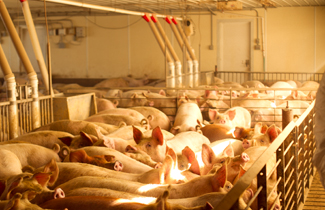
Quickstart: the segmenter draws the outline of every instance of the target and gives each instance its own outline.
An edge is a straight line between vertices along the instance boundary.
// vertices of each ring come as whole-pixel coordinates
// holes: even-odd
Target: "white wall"
[[[117,16],[107,16],[69,17],[73,25],[86,27],[86,37],[73,41],[71,34],[63,37],[67,47],[63,49],[58,47],[60,36],[50,36],[52,60],[52,71],[54,77],[75,78],[104,78],[124,76],[131,74],[135,77],[141,77],[145,74],[156,79],[165,77],[165,58],[147,22],[138,16],[129,16],[119,15]],[[297,7],[291,8],[260,9],[257,10],[265,24],[266,71],[284,72],[324,72],[325,68],[325,7]],[[195,24],[195,33],[190,39],[193,48],[200,63],[200,71],[212,71],[217,63],[217,20],[223,19],[242,18],[256,19],[256,11],[239,11],[228,13],[218,13],[213,18],[213,50],[208,49],[211,43],[211,17],[207,14],[190,16]],[[2,46],[14,72],[19,72],[19,60],[12,45],[9,37],[2,37]],[[172,34],[169,26],[164,20],[159,19],[175,49],[179,58],[183,62],[183,55],[179,46]],[[254,71],[263,71],[263,55],[262,50],[253,50],[254,62]],[[70,27],[70,22],[57,20],[67,17],[54,18],[52,22],[60,22],[65,27]],[[59,24],[51,24],[50,28],[60,28]],[[254,27],[254,40],[256,37],[256,21]],[[261,24],[259,30],[259,37],[262,37]],[[129,27],[124,26],[135,23]]]

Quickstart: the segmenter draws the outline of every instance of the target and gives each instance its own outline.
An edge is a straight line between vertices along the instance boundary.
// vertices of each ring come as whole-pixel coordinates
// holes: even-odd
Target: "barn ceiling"
[[[59,0],[62,2],[82,3],[92,5],[97,5],[114,8],[142,12],[147,12],[151,13],[154,12],[164,14],[170,14],[171,12],[174,14],[182,12],[209,11],[216,11],[217,0]],[[293,7],[316,6],[325,6],[325,0],[236,0],[242,3],[243,9],[247,9],[269,7]],[[48,15],[77,15],[81,14],[84,15],[85,13],[89,15],[94,14],[115,14],[114,12],[102,11],[95,9],[84,8],[84,7],[71,6],[60,3],[52,3],[53,0],[46,0],[46,10]],[[12,16],[21,15],[21,4],[19,0],[5,0],[4,2],[9,12]],[[44,0],[28,0],[33,15],[43,15],[44,11]],[[226,0],[218,0],[222,2]]]

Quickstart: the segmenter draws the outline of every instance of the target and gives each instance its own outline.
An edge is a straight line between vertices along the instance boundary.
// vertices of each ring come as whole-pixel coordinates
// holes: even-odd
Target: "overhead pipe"
[[[174,17],[172,17],[172,22],[177,26],[178,30],[181,35],[187,49],[192,59],[193,65],[193,71],[194,77],[193,86],[196,87],[199,85],[199,64],[193,51],[190,45],[182,28],[178,23]]]
[[[156,25],[166,45],[174,60],[175,64],[175,71],[176,83],[176,87],[182,87],[182,65],[179,58],[178,57],[167,36],[163,28],[157,18],[155,14],[152,14],[151,18],[152,20]]]
[[[100,10],[105,11],[118,13],[131,15],[142,16],[142,17],[146,15],[146,13],[134,11],[127,10],[121,9],[116,8],[112,7],[97,5],[74,1],[68,0],[45,0],[45,1],[54,3],[58,3],[66,5],[75,6],[84,8]],[[158,17],[164,18],[167,16],[165,15],[159,14],[155,15]],[[178,20],[182,20],[183,19],[179,17],[175,18]]]
[[[40,127],[40,109],[38,95],[38,81],[37,76],[29,59],[21,41],[17,32],[4,3],[2,0],[0,0],[0,11],[1,17],[6,28],[12,40],[18,54],[27,72],[28,77],[31,84],[32,92],[32,121],[33,129]]]
[[[35,27],[30,10],[29,4],[27,0],[20,0],[21,4],[22,4],[22,8],[26,24],[28,29],[36,59],[42,75],[43,80],[47,93],[50,93],[49,88],[49,77],[48,72],[41,49],[39,42],[39,40],[36,32]]]
[[[150,19],[148,16],[148,14],[144,14],[146,15],[142,16],[145,20],[146,21],[148,22],[151,29],[162,51],[166,58],[168,64],[168,68],[166,72],[166,86],[171,88],[175,88],[175,66],[173,61],[169,53],[166,49],[165,43],[163,41],[155,25]]]
[[[187,71],[185,75],[186,75],[186,86],[193,87],[193,63],[191,58],[189,54],[185,48],[184,50],[184,43],[175,25],[173,24],[171,24],[171,20],[170,17],[166,17],[165,19],[168,24],[170,25],[173,32],[175,36],[178,43],[179,43],[180,47],[185,54],[187,62]]]
[[[12,72],[6,57],[3,50],[2,46],[0,44],[0,65],[4,75],[4,80],[6,81],[7,89],[7,96],[10,103],[9,106],[9,139],[12,139],[18,137],[19,130],[18,127],[18,112],[16,98],[16,83],[14,74]]]

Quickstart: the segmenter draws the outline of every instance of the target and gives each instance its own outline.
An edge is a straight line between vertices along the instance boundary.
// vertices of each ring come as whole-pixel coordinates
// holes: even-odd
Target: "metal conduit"
[[[181,63],[179,59],[166,34],[163,28],[157,18],[155,14],[152,14],[151,18],[152,20],[156,25],[158,30],[159,30],[160,34],[165,42],[166,45],[173,58],[175,62],[175,69],[176,75],[175,73],[176,83],[176,87],[182,87],[182,67]]]
[[[193,64],[194,78],[194,82],[193,86],[196,87],[199,85],[199,72],[198,65],[199,65],[195,55],[188,41],[182,28],[178,23],[174,17],[172,17],[172,22],[177,26],[178,30],[181,35],[181,36],[190,55],[192,59]]]
[[[185,54],[188,65],[187,65],[186,80],[186,86],[193,87],[193,62],[189,54],[186,49],[186,47],[184,50],[184,43],[175,25],[170,23],[172,22],[171,21],[169,17],[166,17],[165,19],[168,24],[170,25],[173,32],[176,38],[178,43],[179,43],[180,47]]]
[[[16,98],[16,83],[14,74],[12,72],[8,62],[1,45],[0,46],[0,65],[3,72],[5,76],[4,77],[5,82],[6,80],[7,90],[7,95],[10,103],[9,108],[9,137],[10,139],[18,137],[18,112]],[[5,115],[0,117],[5,118]]]
[[[34,50],[35,56],[40,69],[45,87],[47,92],[49,93],[49,87],[48,72],[45,63],[44,59],[39,42],[38,37],[36,32],[35,27],[30,10],[29,4],[27,0],[20,0],[22,4],[22,8],[25,19],[26,24],[28,29],[31,40],[32,45]]]
[[[40,112],[38,94],[38,82],[37,75],[29,59],[21,41],[13,23],[6,7],[3,1],[1,0],[0,1],[0,11],[1,17],[6,28],[10,36],[18,54],[26,70],[31,84],[32,90],[32,109],[33,129],[34,129],[40,126]]]
[[[156,39],[161,49],[165,56],[168,63],[168,69],[166,73],[166,79],[167,87],[175,88],[175,66],[173,61],[169,53],[166,49],[166,47],[155,25],[150,19],[148,16],[148,14],[146,14],[142,17],[149,23],[150,28],[151,28]]]

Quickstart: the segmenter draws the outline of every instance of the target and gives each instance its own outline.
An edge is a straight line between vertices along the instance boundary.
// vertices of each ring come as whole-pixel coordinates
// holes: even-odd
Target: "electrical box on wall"
[[[76,27],[75,29],[76,37],[78,38],[82,38],[86,36],[85,27]]]

